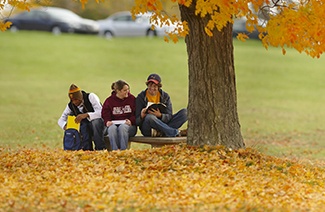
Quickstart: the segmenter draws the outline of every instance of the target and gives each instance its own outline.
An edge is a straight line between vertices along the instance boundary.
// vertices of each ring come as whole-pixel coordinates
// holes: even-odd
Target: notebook
[[[76,117],[74,116],[69,115],[67,121],[67,125],[66,129],[75,129],[79,131],[80,127],[80,123],[76,123],[75,120]]]

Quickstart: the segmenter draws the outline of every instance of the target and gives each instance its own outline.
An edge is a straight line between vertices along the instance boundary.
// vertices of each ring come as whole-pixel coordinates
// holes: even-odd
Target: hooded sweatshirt
[[[105,101],[103,105],[102,112],[102,117],[106,126],[107,121],[118,120],[123,120],[128,119],[131,121],[132,125],[136,125],[135,116],[135,98],[130,92],[127,98],[123,99],[118,98],[115,91],[113,91],[111,95]]]

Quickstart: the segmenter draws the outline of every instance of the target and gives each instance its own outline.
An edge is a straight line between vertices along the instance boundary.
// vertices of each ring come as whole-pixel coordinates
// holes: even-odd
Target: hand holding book
[[[158,110],[158,108],[161,113],[166,113],[167,109],[166,105],[162,103],[156,103],[148,102],[146,109],[146,113],[148,113],[148,111]]]

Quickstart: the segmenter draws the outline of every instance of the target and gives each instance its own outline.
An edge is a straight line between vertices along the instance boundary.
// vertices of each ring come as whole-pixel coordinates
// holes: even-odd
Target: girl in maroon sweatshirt
[[[122,80],[118,80],[111,85],[112,91],[111,95],[105,101],[103,105],[102,112],[102,117],[104,121],[110,142],[111,150],[124,150],[128,148],[128,143],[129,137],[134,137],[137,131],[135,116],[135,98],[130,92],[129,84]]]

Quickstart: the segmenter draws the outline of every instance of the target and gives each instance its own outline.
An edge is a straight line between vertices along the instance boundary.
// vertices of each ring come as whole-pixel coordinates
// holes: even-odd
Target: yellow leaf
[[[5,23],[1,21],[0,22],[0,30],[4,32],[5,31],[13,24],[11,22],[7,22]]]
[[[249,39],[248,35],[247,35],[243,33],[238,33],[237,38],[239,40],[244,42],[248,39]]]
[[[214,34],[210,31],[211,30],[206,27],[205,28],[205,31],[208,36],[212,37],[213,35]]]

